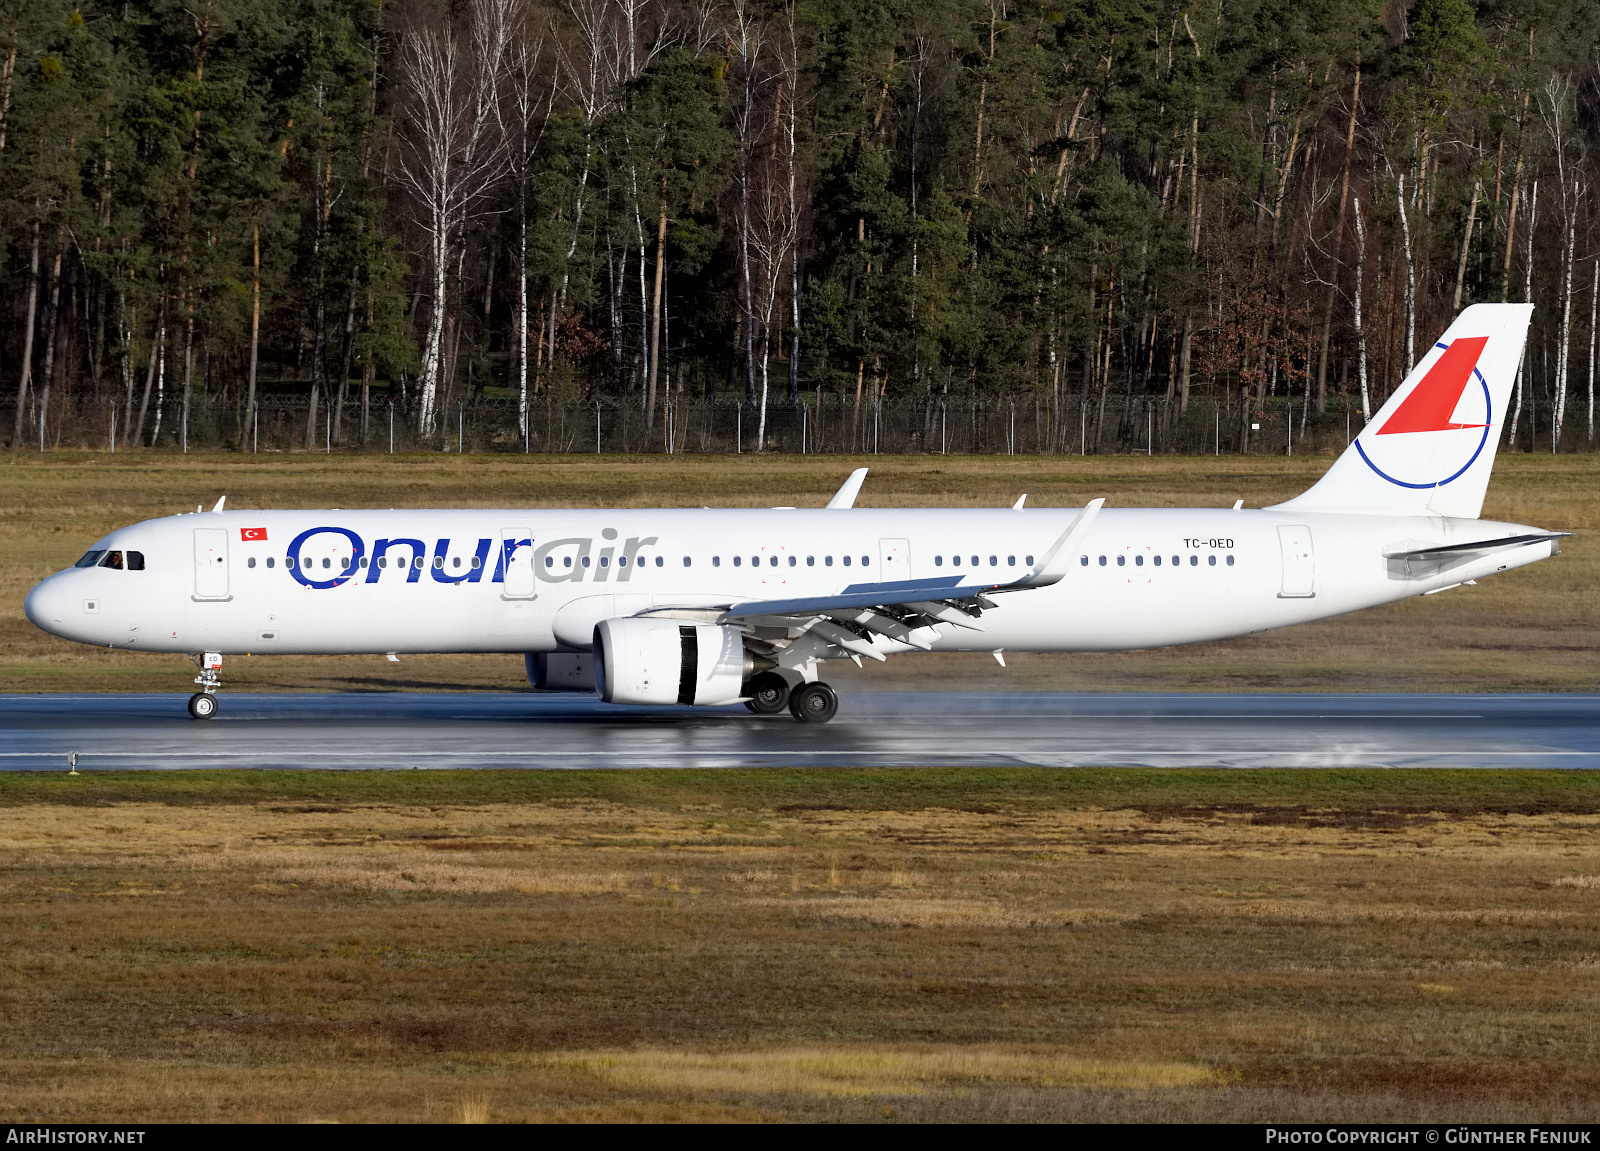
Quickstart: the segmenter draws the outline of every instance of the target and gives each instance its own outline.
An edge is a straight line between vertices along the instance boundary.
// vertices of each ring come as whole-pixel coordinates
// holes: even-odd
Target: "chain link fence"
[[[935,395],[891,399],[808,392],[801,404],[768,403],[764,424],[760,407],[736,398],[670,395],[659,403],[652,422],[637,401],[595,396],[536,396],[528,404],[525,428],[516,397],[485,395],[441,409],[433,434],[419,435],[414,416],[386,398],[363,409],[358,400],[312,405],[307,397],[266,396],[253,412],[232,396],[202,394],[149,404],[141,419],[120,400],[73,397],[55,401],[42,424],[30,409],[13,450],[229,450],[245,452],[454,452],[647,454],[772,452],[802,454],[1219,454],[1280,455],[1343,449],[1364,422],[1357,404],[1333,398],[1321,413],[1305,400],[1270,399],[1264,408],[1235,399],[1193,398],[1185,409],[1174,399],[1130,397],[1032,397],[974,399]],[[1550,451],[1548,419],[1523,418],[1518,447]],[[1573,419],[1560,447],[1564,451],[1593,450],[1583,422]],[[15,426],[15,401],[0,407],[0,430]]]

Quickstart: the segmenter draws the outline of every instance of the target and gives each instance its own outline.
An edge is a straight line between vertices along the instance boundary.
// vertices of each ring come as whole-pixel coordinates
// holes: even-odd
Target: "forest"
[[[557,450],[583,421],[596,451],[602,412],[630,450],[693,450],[682,423],[725,412],[742,451],[779,446],[778,428],[873,451],[883,411],[901,412],[899,447],[937,450],[981,411],[1011,413],[991,446],[1057,451],[1248,447],[1250,430],[1287,422],[1288,438],[1373,412],[1463,305],[1529,299],[1538,305],[1506,438],[1522,450],[1592,450],[1600,251],[1594,196],[1600,140],[1600,0],[860,0],[0,0],[0,435],[11,447],[183,445],[354,449],[388,443],[466,448],[466,414],[502,450]]]

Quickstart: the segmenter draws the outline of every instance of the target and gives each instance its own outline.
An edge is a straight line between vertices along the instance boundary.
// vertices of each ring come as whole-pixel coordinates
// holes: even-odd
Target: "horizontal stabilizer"
[[[1495,539],[1448,545],[1384,554],[1387,560],[1414,560],[1418,561],[1439,560],[1512,549],[1539,543],[1551,542],[1573,535],[1567,532],[1546,532],[1505,537]]]

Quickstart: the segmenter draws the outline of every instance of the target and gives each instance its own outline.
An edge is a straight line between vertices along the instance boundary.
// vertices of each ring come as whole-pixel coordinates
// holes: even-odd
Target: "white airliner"
[[[94,543],[74,567],[43,580],[26,598],[27,617],[52,635],[109,648],[190,654],[201,671],[188,710],[197,719],[212,717],[224,654],[525,652],[529,678],[539,689],[592,691],[611,704],[746,705],[753,711],[824,723],[836,713],[837,695],[818,675],[826,661],[928,651],[1107,651],[1196,643],[1284,627],[1469,583],[1556,554],[1560,532],[1478,519],[1532,305],[1476,305],[1465,310],[1319,482],[1299,497],[1261,510],[1082,508],[981,510],[865,510],[852,507],[866,470],[856,471],[824,509],[239,511],[216,508],[122,527]]]

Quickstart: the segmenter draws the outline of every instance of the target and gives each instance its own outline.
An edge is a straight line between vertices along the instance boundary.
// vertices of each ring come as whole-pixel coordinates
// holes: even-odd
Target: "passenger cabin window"
[[[844,566],[850,566],[852,561],[851,557],[848,555],[842,556],[842,561]]]
[[[961,566],[961,557],[958,555],[953,555],[951,558],[952,565],[957,567]]]
[[[815,567],[815,557],[808,555],[806,559],[806,565],[809,567]]]
[[[1117,558],[1117,566],[1126,566],[1126,555],[1118,555]]]
[[[1086,554],[1079,557],[1081,566],[1089,566],[1089,558]]]
[[[1226,556],[1226,562],[1227,566],[1234,566],[1234,556],[1230,554]]]
[[[256,567],[256,558],[252,556],[247,559],[247,567],[252,569]]]
[[[733,556],[733,564],[736,568],[742,566],[742,556]]]
[[[934,558],[934,564],[936,567],[943,566],[943,557],[936,555]]]
[[[834,561],[832,555],[825,556],[824,566],[829,567],[833,566]]]
[[[692,562],[691,557],[685,556],[683,558],[683,567],[688,568],[692,566]]]
[[[1098,558],[1099,566],[1107,566],[1107,557],[1104,555],[1100,555]]]
[[[713,567],[720,567],[720,556],[712,556],[712,563]]]
[[[266,560],[266,566],[270,569],[275,566],[275,558],[270,556]],[[380,560],[380,566],[384,565],[385,561]]]
[[[1216,559],[1215,555],[1211,555],[1207,557],[1209,566],[1216,566]]]
[[[1189,557],[1190,566],[1198,566],[1199,558],[1196,554]]]

